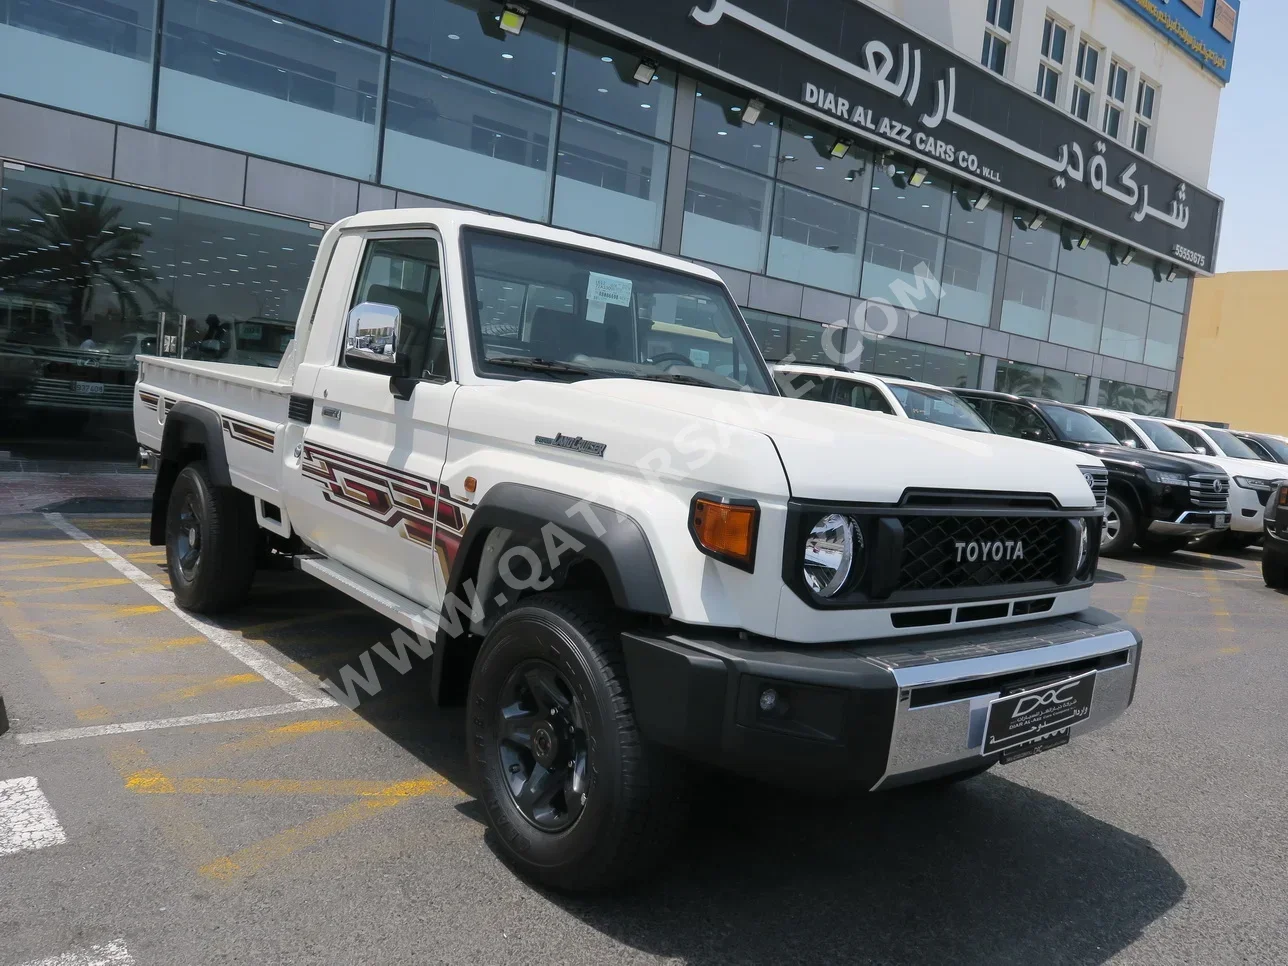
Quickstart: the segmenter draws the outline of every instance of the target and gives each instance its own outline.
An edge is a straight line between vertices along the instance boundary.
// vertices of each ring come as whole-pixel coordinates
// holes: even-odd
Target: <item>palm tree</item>
[[[91,311],[98,286],[104,287],[114,299],[123,318],[144,316],[144,301],[153,309],[162,301],[151,286],[160,281],[139,253],[151,232],[121,224],[122,206],[111,201],[108,190],[96,192],[70,188],[65,181],[59,187],[40,190],[34,197],[16,199],[8,203],[9,217],[3,222],[3,249],[0,253],[0,287],[36,294],[65,305],[67,318],[54,323],[59,344],[68,345],[67,323],[76,334]]]

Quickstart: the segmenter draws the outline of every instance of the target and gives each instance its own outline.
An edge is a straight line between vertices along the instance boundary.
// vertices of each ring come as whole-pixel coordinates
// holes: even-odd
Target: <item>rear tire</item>
[[[496,622],[483,643],[470,682],[467,747],[473,779],[502,857],[523,876],[550,887],[570,892],[612,888],[645,877],[668,852],[668,845],[687,817],[688,797],[682,763],[669,753],[645,741],[636,724],[618,634],[609,613],[582,595],[551,593],[525,599]]]
[[[1112,491],[1107,497],[1100,551],[1102,556],[1119,556],[1129,551],[1135,543],[1138,526],[1136,513],[1128,503]]]
[[[1263,555],[1262,566],[1263,578],[1267,587],[1278,590],[1288,590],[1288,555],[1266,551]]]
[[[180,471],[171,490],[167,511],[166,546],[167,567],[176,601],[183,609],[202,614],[214,614],[234,609],[245,601],[255,574],[259,536],[251,498],[236,489],[212,485],[205,462],[192,462]]]

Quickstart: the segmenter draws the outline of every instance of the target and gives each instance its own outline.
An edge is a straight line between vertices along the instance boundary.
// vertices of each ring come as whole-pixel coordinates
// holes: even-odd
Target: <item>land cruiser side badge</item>
[[[536,444],[565,449],[590,456],[603,457],[606,449],[606,444],[585,439],[581,437],[570,437],[561,433],[552,438],[538,435],[535,439]]]

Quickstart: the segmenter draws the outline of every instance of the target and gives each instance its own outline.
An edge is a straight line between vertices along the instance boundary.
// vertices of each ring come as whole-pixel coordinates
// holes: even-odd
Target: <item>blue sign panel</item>
[[[1230,81],[1241,0],[1120,0],[1197,60],[1202,66],[1225,82]]]

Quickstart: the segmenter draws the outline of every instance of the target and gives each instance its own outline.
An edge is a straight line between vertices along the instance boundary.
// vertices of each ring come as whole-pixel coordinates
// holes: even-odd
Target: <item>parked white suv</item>
[[[869,789],[954,780],[1061,745],[1116,718],[1133,700],[1142,642],[1130,627],[1091,606],[1101,517],[1085,478],[1065,454],[782,397],[726,287],[714,272],[667,255],[549,227],[455,209],[366,212],[340,221],[324,234],[290,346],[277,370],[143,356],[134,410],[138,442],[159,456],[151,541],[164,545],[176,602],[199,612],[233,608],[248,596],[262,538],[295,555],[299,567],[418,634],[376,654],[406,671],[412,650],[433,662],[429,700],[464,702],[473,784],[502,855],[527,875],[558,888],[592,890],[636,876],[669,855],[668,836],[684,813],[684,758],[791,784],[841,783]]]
[[[1239,546],[1250,546],[1262,537],[1266,502],[1288,475],[1288,467],[1259,460],[1253,451],[1229,432],[1172,419],[1149,417],[1107,410],[1087,409],[1107,429],[1127,445],[1135,445],[1148,450],[1182,455],[1211,464],[1225,472],[1230,479],[1228,504],[1231,516],[1231,531],[1229,539]],[[1124,439],[1123,432],[1131,434]]]

